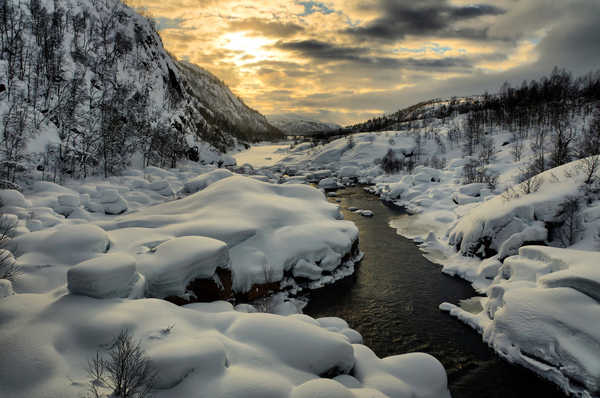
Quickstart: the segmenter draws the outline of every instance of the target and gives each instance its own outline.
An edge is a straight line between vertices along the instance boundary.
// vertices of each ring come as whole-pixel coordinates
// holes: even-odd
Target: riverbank
[[[439,304],[445,301],[458,303],[477,294],[474,289],[464,280],[441,273],[441,267],[425,259],[415,243],[397,234],[389,225],[391,221],[408,216],[400,208],[387,206],[376,196],[366,192],[360,187],[352,187],[338,191],[336,196],[328,200],[340,205],[346,220],[354,222],[359,229],[360,245],[365,256],[354,277],[348,278],[338,285],[311,293],[311,298],[304,312],[311,316],[335,316],[342,317],[363,336],[364,342],[380,356],[419,351],[427,352],[439,359],[447,370],[450,390],[454,398],[489,397],[518,397],[529,398],[533,396],[564,397],[563,393],[554,385],[534,375],[525,369],[505,362],[488,347],[474,330],[438,309]],[[374,216],[370,219],[347,210],[352,207],[373,210]]]

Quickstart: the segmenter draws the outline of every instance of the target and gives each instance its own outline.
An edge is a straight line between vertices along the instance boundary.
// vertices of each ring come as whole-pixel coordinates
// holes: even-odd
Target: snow
[[[273,166],[286,156],[286,153],[278,150],[285,150],[289,149],[289,144],[287,145],[256,145],[246,150],[232,154],[239,165],[250,164],[255,168],[259,168],[269,166]]]
[[[14,292],[11,281],[4,279],[0,279],[0,299],[2,299],[14,294]]]
[[[493,126],[486,134],[494,143],[494,157],[488,167],[498,178],[495,187],[485,183],[463,184],[463,169],[469,160],[463,157],[461,146],[447,135],[452,125],[459,129],[465,125],[465,115],[456,115],[445,121],[435,118],[415,121],[412,125],[399,123],[400,132],[387,131],[356,134],[321,145],[298,145],[277,165],[268,169],[278,176],[277,172],[291,169],[320,186],[350,185],[356,182],[368,185],[365,190],[403,209],[407,214],[388,221],[398,233],[415,240],[427,258],[443,266],[443,272],[467,279],[483,297],[475,299],[485,311],[463,304],[442,303],[440,308],[476,329],[497,352],[508,360],[529,368],[559,385],[564,391],[583,396],[597,396],[600,364],[598,329],[590,330],[598,317],[599,290],[600,204],[597,185],[586,184],[585,160],[575,161],[545,172],[524,183],[517,180],[532,160],[532,134],[525,141],[521,161],[515,161],[512,155],[512,133]],[[400,162],[416,161],[414,170],[387,174],[380,168],[380,159],[391,151]],[[574,217],[573,235],[569,238],[561,211],[566,200],[579,198],[579,209]],[[575,114],[572,120],[576,130],[585,129],[587,115]],[[358,214],[366,214],[364,209],[350,208]],[[329,170],[328,174],[314,175],[319,170]],[[541,244],[553,247],[530,246]]]
[[[597,391],[600,386],[599,346],[600,336],[596,321],[600,315],[599,297],[600,285],[600,273],[597,268],[598,256],[597,252],[537,246],[525,246],[520,249],[518,255],[507,258],[489,287],[486,296],[482,301],[485,310],[476,316],[470,316],[458,307],[447,305],[443,308],[463,320],[468,319],[470,324],[481,332],[485,341],[508,360],[529,368],[560,385],[564,390],[574,394],[584,394],[582,387],[589,391]]]
[[[344,221],[338,206],[328,203],[322,191],[306,185],[287,184],[277,185],[222,171],[192,166],[176,170],[146,169],[141,173],[131,171],[107,181],[91,178],[81,183],[69,182],[67,187],[49,183],[35,183],[21,195],[1,193],[15,198],[5,215],[21,232],[9,243],[24,274],[13,283],[0,280],[0,349],[7,354],[0,358],[0,390],[14,397],[44,396],[49,397],[80,396],[87,390],[86,362],[124,328],[130,331],[142,344],[152,365],[158,370],[156,397],[190,396],[200,392],[210,397],[285,397],[321,394],[328,396],[396,396],[395,385],[419,397],[448,397],[445,372],[434,358],[426,357],[416,364],[412,354],[384,362],[371,353],[365,360],[362,336],[339,318],[314,319],[298,313],[306,303],[279,293],[270,298],[268,308],[277,315],[260,313],[250,304],[233,305],[224,301],[191,304],[181,307],[151,297],[179,296],[189,298],[188,283],[196,278],[215,280],[217,268],[231,270],[234,291],[245,292],[255,284],[278,281],[296,289],[320,287],[352,274],[358,257],[345,262],[359,235],[352,222]],[[210,181],[218,173],[229,175],[177,200],[154,191],[167,188],[181,190],[188,181]],[[115,215],[85,210],[92,207],[122,200],[128,201],[127,214]],[[433,386],[425,387],[404,368],[417,366],[428,374]],[[348,374],[358,366],[365,376],[358,379]]]
[[[68,288],[71,293],[76,294],[81,294],[97,298],[128,297],[134,285],[140,277],[136,272],[136,266],[135,259],[130,256],[122,254],[109,254],[85,261],[69,269],[67,273]]]
[[[225,269],[229,267],[229,256],[226,243],[215,239],[196,236],[189,236],[171,239],[159,245],[152,250],[138,256],[138,268],[148,281],[148,296],[162,298],[172,296],[183,296],[186,292],[186,288],[190,282],[196,279],[210,279],[219,267]]]
[[[210,172],[193,178],[184,183],[183,192],[189,194],[195,193],[204,189],[211,184],[216,182],[225,178],[231,177],[234,174],[228,170],[224,169],[218,169]]]
[[[487,240],[490,248],[502,253],[499,258],[503,259],[511,254],[516,254],[516,250],[526,241],[545,241],[547,237],[547,232],[543,222],[555,221],[561,203],[569,197],[577,195],[584,177],[580,174],[573,178],[568,178],[580,162],[580,160],[540,174],[537,178],[542,178],[543,182],[538,191],[527,194],[518,192],[519,186],[513,188],[515,197],[508,197],[504,195],[499,195],[474,209],[464,216],[450,232],[449,243],[460,248],[461,254],[481,254],[482,242]]]
[[[18,191],[10,189],[5,190],[0,190],[0,206],[5,207],[16,207],[27,208],[31,207],[31,202],[25,199],[25,197]]]
[[[318,321],[304,315],[286,317],[268,314],[237,312],[228,307],[223,311],[215,311],[215,305],[205,306],[196,304],[180,308],[162,300],[148,299],[135,300],[111,299],[100,300],[66,293],[63,289],[50,294],[19,294],[5,298],[0,309],[0,345],[5,353],[0,359],[0,384],[2,391],[14,397],[60,397],[82,395],[87,387],[86,361],[118,332],[126,327],[141,342],[152,365],[158,370],[157,389],[152,395],[158,398],[188,396],[200,393],[213,397],[293,397],[311,394],[395,397],[400,390],[419,397],[449,398],[445,374],[439,362],[428,356],[411,354],[380,360],[365,346],[350,343],[345,335],[321,327]],[[353,368],[358,369],[357,378],[346,375]],[[346,383],[319,377],[326,374]],[[27,328],[22,327],[23,319],[27,319]]]
[[[153,233],[161,233],[167,236],[204,236],[223,241],[228,245],[234,281],[234,291],[247,292],[254,283],[264,283],[264,269],[267,263],[276,280],[282,280],[284,271],[291,270],[301,260],[316,262],[325,258],[331,251],[343,255],[349,252],[358,235],[356,227],[351,223],[340,220],[341,216],[337,207],[326,202],[324,196],[314,188],[296,185],[274,185],[239,176],[233,176],[214,183],[203,190],[180,200],[157,205],[117,219],[102,225],[109,230],[130,230],[138,236],[151,228]]]

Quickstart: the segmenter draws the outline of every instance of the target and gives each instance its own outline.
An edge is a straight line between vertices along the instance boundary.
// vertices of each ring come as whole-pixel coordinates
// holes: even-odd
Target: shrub
[[[98,350],[95,357],[88,364],[88,374],[90,378],[90,391],[94,397],[102,397],[101,389],[111,389],[112,396],[122,398],[142,398],[150,396],[156,376],[156,372],[152,367],[139,341],[134,340],[128,330],[124,329],[119,334],[106,349],[108,355],[106,359]]]
[[[394,151],[390,148],[386,154],[381,161],[381,166],[384,171],[389,174],[397,173],[402,168],[402,162],[396,158]]]

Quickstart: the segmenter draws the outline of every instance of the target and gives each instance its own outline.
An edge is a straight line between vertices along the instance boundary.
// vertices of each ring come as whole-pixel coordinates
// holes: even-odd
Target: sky
[[[132,0],[130,4],[154,17],[166,48],[177,57],[202,66],[220,78],[251,107],[266,115],[294,113],[309,118],[346,125],[396,110],[424,100],[497,91],[504,80],[518,85],[523,81],[549,74],[554,66],[565,67],[577,76],[600,68],[600,0],[496,0],[480,3],[462,0],[332,0],[316,1],[294,0]]]

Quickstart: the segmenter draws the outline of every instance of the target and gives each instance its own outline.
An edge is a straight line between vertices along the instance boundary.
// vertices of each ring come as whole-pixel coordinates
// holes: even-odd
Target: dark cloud
[[[423,1],[401,0],[380,0],[382,16],[364,25],[345,29],[343,32],[351,35],[361,40],[376,40],[395,41],[404,39],[406,35],[440,35],[480,40],[489,38],[487,27],[477,28],[458,28],[454,25],[459,22],[478,18],[484,16],[505,14],[505,10],[496,6],[484,4],[458,7],[449,5],[447,0],[427,0]]]
[[[364,66],[370,66],[378,68],[451,68],[456,67],[467,68],[471,66],[471,62],[467,58],[453,57],[423,59],[390,57],[375,55],[371,55],[372,51],[368,48],[362,47],[341,46],[336,44],[315,40],[304,40],[300,41],[280,41],[274,45],[280,49],[298,53],[307,58],[320,61],[345,61]]]
[[[302,26],[289,22],[270,21],[265,19],[255,18],[250,18],[241,20],[231,21],[229,25],[232,31],[248,31],[258,35],[261,35],[269,37],[284,38],[293,36],[304,31]]]

